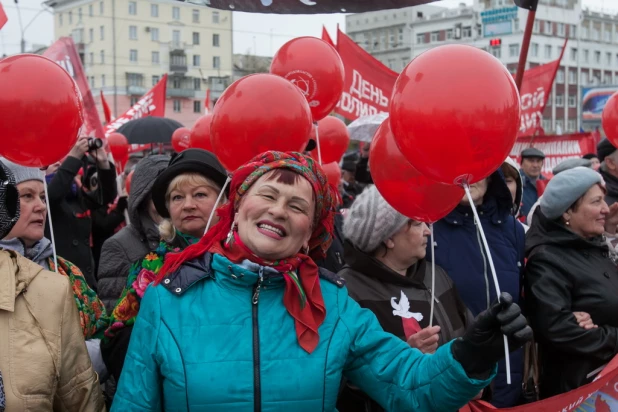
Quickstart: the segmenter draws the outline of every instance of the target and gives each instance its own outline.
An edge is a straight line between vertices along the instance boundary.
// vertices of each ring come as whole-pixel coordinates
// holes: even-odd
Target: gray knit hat
[[[14,176],[16,184],[31,180],[36,180],[44,182],[44,172],[39,169],[35,168],[22,166],[12,162],[4,158],[0,158],[0,161],[11,171]]]
[[[540,208],[544,215],[549,219],[553,220],[559,218],[573,204],[591,188],[594,184],[604,184],[603,180],[600,174],[589,168],[581,167],[577,167],[562,172],[551,179],[546,188],[540,202]]]
[[[593,165],[589,159],[577,158],[570,158],[563,161],[553,168],[552,173],[556,175],[567,170],[577,167],[585,167],[589,168]]]
[[[352,206],[346,215],[343,227],[344,237],[363,252],[370,253],[376,250],[378,246],[402,228],[409,219],[390,206],[378,191],[376,187],[373,185],[366,189],[357,197]]]

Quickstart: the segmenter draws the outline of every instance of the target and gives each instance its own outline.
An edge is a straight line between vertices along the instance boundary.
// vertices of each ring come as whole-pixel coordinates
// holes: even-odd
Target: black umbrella
[[[168,118],[150,117],[144,117],[130,121],[118,128],[117,131],[126,137],[129,144],[171,143],[172,135],[175,130],[184,126],[177,121]]]
[[[381,10],[414,6],[431,2],[437,0],[210,0],[205,3],[208,7],[229,10],[249,12],[264,13],[301,14],[328,13],[358,13],[377,10]]]

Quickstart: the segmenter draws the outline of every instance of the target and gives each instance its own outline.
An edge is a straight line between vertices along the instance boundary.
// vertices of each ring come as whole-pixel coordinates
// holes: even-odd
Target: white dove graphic
[[[401,295],[398,303],[395,302],[395,297],[391,297],[391,305],[393,309],[393,315],[402,317],[407,319],[412,318],[419,322],[423,319],[423,315],[420,313],[409,312],[410,306],[409,301],[406,295],[401,290]]]

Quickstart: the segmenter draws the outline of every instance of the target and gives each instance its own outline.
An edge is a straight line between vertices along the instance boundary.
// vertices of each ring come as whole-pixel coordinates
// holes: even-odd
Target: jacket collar
[[[37,265],[13,251],[5,250],[0,250],[0,310],[5,310],[10,312],[14,312],[15,301],[16,297],[27,290],[28,286],[35,277],[44,270],[41,266]]]

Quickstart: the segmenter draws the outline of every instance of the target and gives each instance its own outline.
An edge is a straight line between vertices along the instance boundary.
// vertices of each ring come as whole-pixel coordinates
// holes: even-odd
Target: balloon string
[[[434,240],[434,229],[433,224],[430,224],[431,240],[432,271],[431,286],[431,295],[430,314],[429,327],[433,327],[434,314],[435,292],[435,260],[434,245],[435,247]]]
[[[55,238],[52,220],[51,206],[49,200],[47,180],[45,177],[45,172],[42,171],[43,175],[43,179],[47,209],[47,219],[49,224],[53,255],[54,264],[55,272],[59,273],[58,272],[58,262],[55,242]]]
[[[471,195],[468,183],[463,183],[463,186],[474,215],[475,221],[480,234],[489,263],[498,299],[499,299],[501,293],[495,268],[491,253],[485,235],[484,231]],[[509,352],[510,354],[507,336],[503,335],[504,341],[505,356],[506,370],[507,384],[511,385],[511,374]]]
[[[320,166],[322,166],[322,162],[321,149],[319,137],[318,124],[316,121],[315,126],[316,143],[318,155],[318,159]]]
[[[230,178],[229,174],[224,184],[223,188],[222,188],[210,214],[208,222],[204,232],[204,236],[206,234],[209,229],[217,208],[222,198],[225,194],[225,190],[227,186],[231,181],[231,176]]]

